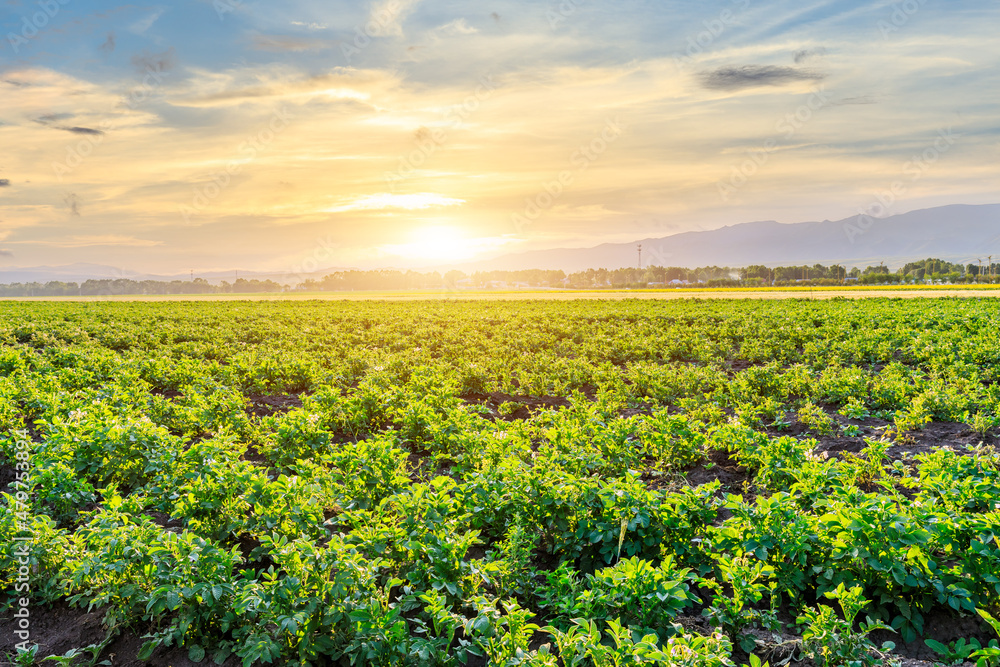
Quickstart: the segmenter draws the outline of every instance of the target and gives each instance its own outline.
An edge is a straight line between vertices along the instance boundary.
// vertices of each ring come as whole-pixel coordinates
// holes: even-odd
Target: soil
[[[950,609],[944,608],[931,611],[925,615],[924,637],[908,644],[903,644],[898,634],[883,631],[871,633],[871,638],[875,644],[880,645],[885,641],[892,641],[897,645],[894,653],[915,660],[935,661],[938,657],[931,648],[926,645],[923,639],[931,639],[947,644],[961,638],[976,639],[984,646],[997,637],[991,628],[977,617],[960,617]]]
[[[101,644],[107,636],[107,630],[103,625],[105,610],[97,609],[92,611],[68,606],[64,601],[48,606],[29,607],[30,633],[29,643],[39,645],[36,661],[48,656],[61,656],[71,649]],[[144,661],[136,658],[145,641],[143,637],[145,630],[124,629],[103,651],[98,661],[107,660],[115,667],[193,667],[197,664],[188,659],[186,650],[174,648],[157,648],[149,659]],[[0,665],[13,665],[8,656],[15,652],[15,645],[21,640],[13,633],[19,627],[11,609],[0,617]],[[224,663],[225,667],[237,667],[241,662],[233,656]]]
[[[886,454],[889,459],[896,460],[932,452],[945,447],[952,447],[958,454],[966,454],[966,447],[979,445],[996,446],[1000,439],[992,435],[983,436],[971,430],[966,424],[951,422],[931,422],[918,431],[909,432],[904,439],[895,441]],[[811,437],[816,439],[818,443],[814,451],[818,454],[823,453],[841,458],[847,453],[858,454],[866,447],[865,438],[877,439],[883,436],[886,429],[893,426],[891,422],[871,417],[859,420],[846,418],[831,411],[830,415],[837,423],[837,432],[843,426],[853,425],[859,428],[857,436],[829,435],[819,435],[811,432],[808,427],[797,420],[781,431],[769,426],[765,431],[770,437],[789,436],[801,438]]]
[[[175,519],[164,513],[150,510],[145,513],[153,522],[167,531],[172,532],[179,532],[183,527],[183,522],[179,519]]]
[[[154,389],[150,392],[154,395],[162,397],[168,399],[174,399],[182,396],[182,393],[180,391],[173,389]]]
[[[736,358],[729,361],[728,366],[728,373],[731,377],[742,371],[746,370],[749,368],[761,365],[761,363],[739,358]]]
[[[0,492],[5,492],[10,483],[16,480],[16,469],[13,463],[11,462],[5,457],[0,456]]]
[[[460,396],[465,402],[474,405],[481,405],[487,408],[489,412],[485,417],[491,420],[501,419],[507,421],[524,420],[530,418],[534,413],[548,409],[566,408],[571,405],[568,399],[561,397],[535,397],[520,395],[511,395],[500,392],[484,393],[470,393]],[[502,415],[499,410],[499,406],[504,403],[514,403],[519,406],[510,414]]]
[[[260,418],[284,413],[294,409],[302,407],[301,395],[285,395],[269,396],[252,394],[247,396],[249,403],[249,409],[250,413]]]
[[[721,489],[722,493],[745,494],[745,483],[753,477],[748,470],[738,464],[728,450],[715,449],[709,452],[709,466],[702,464],[697,465],[688,472],[686,477],[688,482],[693,486],[697,486],[718,480],[722,485]]]

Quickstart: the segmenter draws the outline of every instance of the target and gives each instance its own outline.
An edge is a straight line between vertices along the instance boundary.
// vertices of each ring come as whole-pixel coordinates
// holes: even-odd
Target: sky
[[[1000,3],[991,1],[725,0],[699,2],[572,0],[374,0],[370,2],[221,0],[177,0],[168,4],[122,4],[84,0],[0,0],[0,267],[95,263],[154,273],[243,269],[292,272],[338,267],[421,267],[539,249],[622,242],[757,220],[799,221],[847,218],[866,210],[878,217],[936,205],[997,203],[1000,137]]]

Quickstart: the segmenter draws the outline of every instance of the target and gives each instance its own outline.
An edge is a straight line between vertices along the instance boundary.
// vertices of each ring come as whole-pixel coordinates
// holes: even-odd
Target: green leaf
[[[144,643],[136,655],[139,660],[148,660],[152,655],[155,650],[160,644],[160,640],[156,639]]]
[[[981,609],[976,609],[980,616],[990,624],[998,635],[1000,635],[1000,622],[987,612]]]
[[[940,642],[932,639],[925,639],[925,644],[931,648],[934,652],[940,655],[947,655],[951,652],[948,647]]]

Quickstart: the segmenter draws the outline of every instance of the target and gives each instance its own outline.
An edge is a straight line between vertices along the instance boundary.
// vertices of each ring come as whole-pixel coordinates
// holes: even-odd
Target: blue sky
[[[417,266],[548,247],[593,245],[763,219],[785,222],[846,218],[862,210],[890,214],[946,203],[996,203],[1000,51],[995,35],[1000,9],[996,2],[768,2],[749,0],[682,2],[564,0],[560,2],[389,0],[355,2],[212,0],[126,5],[82,0],[0,1],[0,266],[93,262],[149,271],[249,268],[292,271],[321,256],[323,266]]]

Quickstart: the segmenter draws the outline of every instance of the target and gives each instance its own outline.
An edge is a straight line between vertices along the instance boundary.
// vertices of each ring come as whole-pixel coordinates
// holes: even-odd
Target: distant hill
[[[1000,259],[1000,204],[985,205],[953,205],[915,211],[879,219],[860,220],[856,217],[838,221],[807,222],[786,224],[770,221],[743,223],[708,231],[688,232],[660,238],[647,238],[628,243],[604,244],[592,248],[547,250],[505,255],[465,267],[484,270],[561,269],[569,272],[597,268],[615,269],[637,265],[636,243],[643,243],[643,265],[681,266],[691,268],[710,265],[740,267],[753,264],[788,265],[841,263],[862,268],[882,262],[894,270],[909,261],[933,257],[966,264],[991,254]]]

